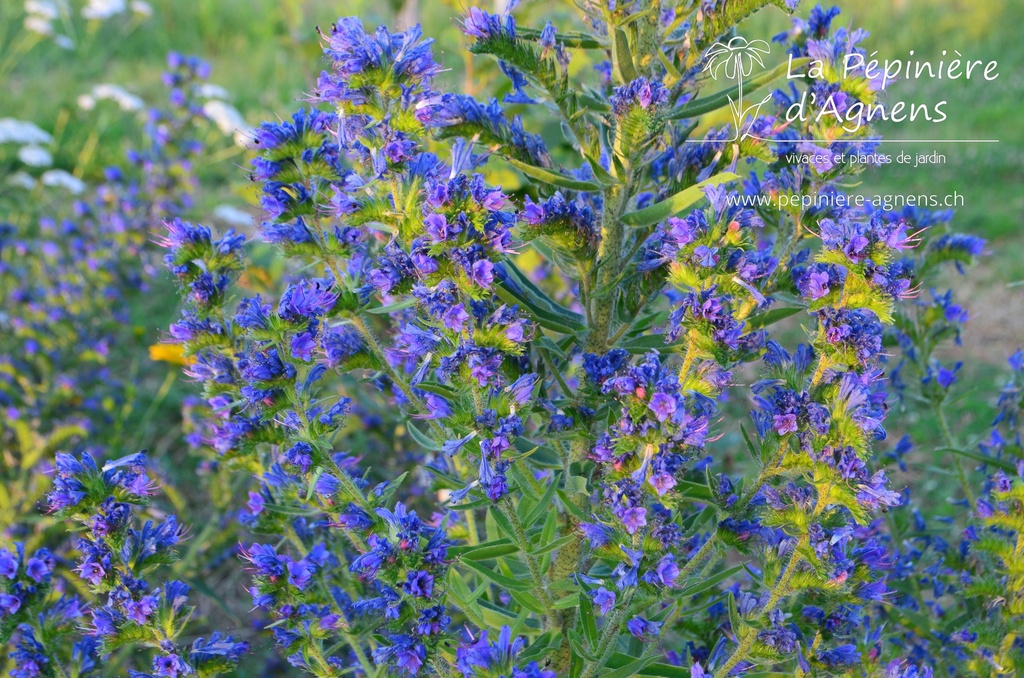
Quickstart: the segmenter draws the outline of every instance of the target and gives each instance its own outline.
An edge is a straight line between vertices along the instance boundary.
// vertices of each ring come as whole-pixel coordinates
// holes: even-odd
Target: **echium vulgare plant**
[[[876,448],[884,437],[893,321],[920,291],[915,252],[936,217],[851,207],[841,188],[862,166],[835,161],[793,164],[790,150],[822,158],[869,153],[877,138],[868,124],[851,133],[825,115],[787,124],[779,114],[808,89],[817,107],[879,103],[879,82],[839,66],[867,34],[832,25],[836,12],[816,9],[781,36],[797,73],[813,58],[831,65],[790,81],[739,124],[696,133],[702,115],[729,105],[728,95],[704,95],[706,50],[767,0],[658,5],[631,3],[582,3],[581,26],[521,29],[513,16],[471,8],[461,22],[474,54],[494,56],[512,86],[504,102],[560,119],[565,140],[544,140],[498,103],[436,88],[442,68],[418,29],[366,31],[357,18],[343,18],[322,34],[326,63],[307,108],[256,130],[252,178],[262,189],[260,239],[285,262],[286,277],[250,293],[269,248],[178,219],[167,222],[165,259],[187,302],[167,341],[179,343],[208,407],[200,437],[223,465],[255,478],[239,520],[251,535],[243,549],[253,600],[288,663],[313,675],[564,676],[722,676],[763,671],[785,674],[930,676],[929,657],[883,639],[885,605],[900,560],[881,515],[904,502]],[[518,196],[488,182],[489,167],[503,164],[520,172],[528,183]],[[933,242],[945,259],[973,260],[977,248]],[[571,58],[597,60],[593,80],[569,75]],[[770,81],[764,77],[745,84],[745,96]],[[907,619],[890,614],[893,635]]]
[[[49,508],[60,518],[72,523],[82,536],[77,540],[78,561],[73,574],[80,580],[74,584],[69,572],[62,572],[64,560],[44,547],[29,554],[21,541],[11,550],[0,548],[0,639],[13,644],[6,661],[12,677],[63,676],[83,678],[100,674],[105,656],[129,648],[140,662],[147,656],[143,648],[152,648],[152,658],[146,672],[127,669],[131,678],[170,677],[189,675],[216,676],[232,669],[248,646],[216,631],[185,646],[179,637],[187,633],[194,608],[189,603],[190,586],[181,581],[158,579],[158,568],[177,560],[176,547],[187,535],[175,515],[141,522],[134,513],[147,502],[155,489],[146,472],[144,452],[108,462],[100,468],[87,452],[79,458],[58,452],[53,488],[48,497]],[[88,591],[86,598],[75,592]]]
[[[141,343],[132,325],[131,301],[151,290],[150,283],[159,268],[150,224],[185,211],[195,184],[190,165],[202,146],[197,139],[205,121],[195,93],[209,67],[197,58],[171,54],[165,79],[170,93],[168,106],[148,111],[143,148],[129,152],[126,167],[107,167],[102,180],[70,204],[63,195],[46,195],[4,215],[12,222],[0,221],[0,446],[5,450],[0,469],[0,537],[23,538],[18,523],[42,497],[50,484],[44,470],[52,467],[55,452],[118,449],[132,432],[127,419],[139,417],[136,386],[127,373],[112,368],[132,360]]]
[[[196,136],[204,121],[194,93],[207,68],[201,60],[171,54],[165,79],[172,92],[170,109],[150,111],[146,146],[128,157],[140,170],[108,168],[102,181],[70,206],[50,195],[10,215],[13,223],[0,226],[0,545],[0,671],[16,678],[54,677],[81,678],[99,675],[214,676],[232,669],[248,645],[216,632],[207,633],[189,600],[189,586],[172,575],[177,545],[188,536],[176,516],[145,507],[154,491],[140,453],[98,466],[94,460],[124,447],[131,421],[138,422],[136,376],[117,372],[143,346],[131,325],[127,305],[147,290],[157,269],[149,223],[183,212],[192,189],[191,160],[200,148]]]

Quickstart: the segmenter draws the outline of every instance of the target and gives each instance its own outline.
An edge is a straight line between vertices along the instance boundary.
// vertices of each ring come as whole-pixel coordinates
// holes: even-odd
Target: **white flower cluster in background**
[[[52,135],[31,122],[10,118],[1,118],[0,123],[0,145],[13,144],[19,147],[16,154],[19,161],[29,167],[49,167],[53,162],[52,154],[44,145],[52,143]],[[38,183],[44,186],[62,188],[74,194],[80,194],[85,188],[84,182],[63,169],[49,169],[39,177]],[[6,176],[5,183],[10,186],[30,190],[37,186],[37,180],[30,174],[22,169]]]
[[[212,216],[217,220],[228,226],[252,229],[254,222],[253,214],[231,205],[225,204],[220,204],[213,211]]]
[[[20,145],[40,145],[52,142],[51,134],[43,130],[33,123],[12,118],[2,118],[0,122],[0,144],[13,143]]]
[[[134,13],[144,17],[150,17],[154,13],[150,4],[141,0],[134,0],[129,3],[124,0],[88,0],[87,5],[82,9],[81,14],[84,19],[104,21],[130,10]]]
[[[97,20],[104,21],[127,11],[127,3],[123,0],[90,0],[87,4],[81,11],[82,17],[89,20]]]
[[[45,172],[40,176],[40,181],[44,186],[51,187],[58,187],[63,188],[74,194],[81,194],[85,189],[85,183],[80,179],[65,170],[57,169],[53,169]]]
[[[67,0],[26,0],[24,4],[25,14],[24,25],[25,29],[40,36],[52,39],[58,46],[69,50],[74,48],[74,41],[67,35],[56,30],[55,23],[71,16]],[[105,21],[129,11],[141,18],[147,18],[153,16],[153,7],[143,0],[133,0],[129,3],[124,0],[88,0],[80,12],[83,19],[91,21]]]
[[[44,37],[52,38],[55,44],[65,49],[72,49],[75,45],[68,35],[57,33],[53,23],[61,18],[62,13],[67,13],[67,4],[62,0],[26,0],[24,8],[27,15],[24,21],[24,26],[26,30]]]
[[[95,85],[90,92],[80,95],[77,100],[78,106],[84,110],[93,110],[99,101],[108,100],[114,101],[123,111],[137,111],[143,109],[144,103],[141,98],[129,92],[119,85],[106,83]]]
[[[52,135],[31,122],[10,118],[2,118],[0,122],[0,145],[13,144],[19,147],[16,154],[19,161],[28,167],[49,167],[53,162],[52,154],[43,146],[52,142]],[[6,183],[12,186],[30,190],[36,186],[36,179],[22,169],[6,177]]]
[[[36,167],[49,167],[53,162],[53,158],[50,152],[41,146],[31,145],[27,145],[21,147],[18,151],[17,156],[19,160],[27,166]]]
[[[236,145],[245,147],[252,134],[251,129],[240,112],[235,107],[219,98],[207,100],[203,105],[203,112],[218,128],[224,135],[231,135]]]

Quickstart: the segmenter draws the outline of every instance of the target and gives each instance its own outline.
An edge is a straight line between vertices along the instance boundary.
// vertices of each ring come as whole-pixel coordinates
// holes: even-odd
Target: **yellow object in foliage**
[[[168,344],[161,343],[149,346],[149,356],[152,361],[161,361],[181,365],[190,364],[195,360],[184,355],[184,348],[182,344]]]

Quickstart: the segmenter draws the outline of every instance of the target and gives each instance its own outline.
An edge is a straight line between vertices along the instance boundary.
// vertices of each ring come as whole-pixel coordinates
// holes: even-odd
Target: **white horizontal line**
[[[955,139],[951,140],[943,139],[895,139],[873,140],[863,140],[821,139],[790,141],[791,142],[763,139],[777,143],[799,143],[808,141],[814,143],[903,143],[1000,143],[999,139]]]

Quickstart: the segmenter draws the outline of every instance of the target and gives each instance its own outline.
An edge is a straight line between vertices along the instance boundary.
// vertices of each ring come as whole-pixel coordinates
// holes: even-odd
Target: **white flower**
[[[233,226],[245,227],[253,224],[253,217],[250,213],[230,205],[223,204],[216,207],[213,212],[213,217],[228,225]]]
[[[233,135],[234,142],[240,146],[246,145],[247,138],[250,134],[250,129],[239,111],[231,105],[219,100],[213,99],[203,103],[203,110],[207,117],[214,122],[223,133]]]
[[[21,146],[17,154],[18,159],[26,165],[33,167],[47,167],[53,164],[53,158],[49,151],[41,146],[33,145]]]
[[[145,17],[150,17],[153,15],[153,11],[152,7],[149,3],[142,0],[133,0],[130,4],[131,10],[135,13]]]
[[[90,94],[82,94],[77,99],[78,106],[83,110],[90,111],[94,109],[96,105],[96,99]]]
[[[36,16],[40,18],[52,21],[59,18],[59,9],[56,3],[51,0],[27,0],[24,4],[24,9],[27,14]]]
[[[60,187],[65,189],[74,194],[79,194],[85,189],[85,185],[82,181],[66,171],[58,169],[53,169],[44,173],[40,178],[43,185],[51,187]]]
[[[81,14],[83,18],[90,20],[97,20],[104,21],[113,17],[126,11],[127,7],[125,0],[89,0],[87,6],[82,9]]]
[[[49,36],[53,34],[54,30],[50,20],[41,16],[29,15],[24,19],[24,27],[29,31],[44,36]]]
[[[2,118],[0,122],[0,144],[12,142],[21,145],[34,144],[38,145],[49,144],[52,140],[52,136],[31,122],[19,120],[12,118]]]
[[[219,99],[226,100],[230,98],[230,94],[224,87],[211,83],[203,83],[196,87],[196,92],[198,96],[207,99]]]
[[[36,184],[36,180],[25,171],[19,171],[9,175],[6,179],[6,183],[12,186],[21,188],[27,190],[32,190]]]
[[[54,43],[63,49],[68,50],[72,50],[74,47],[74,42],[69,36],[65,35],[56,35],[54,38]]]
[[[140,110],[144,105],[143,100],[137,96],[132,94],[118,85],[109,83],[94,86],[91,93],[93,98],[97,101],[109,99],[117,103],[122,110],[127,111],[133,111]]]

